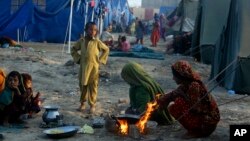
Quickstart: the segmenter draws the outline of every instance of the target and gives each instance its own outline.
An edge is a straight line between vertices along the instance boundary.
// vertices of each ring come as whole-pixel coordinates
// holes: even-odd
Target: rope
[[[243,99],[247,97],[249,97],[249,95],[245,96],[243,96],[237,99],[232,100],[224,103],[219,104],[218,106],[220,106],[230,103]]]
[[[188,109],[188,111],[187,111],[176,120],[175,122],[179,121],[182,117],[183,117],[189,112],[191,111],[189,110],[192,110],[196,105],[197,107],[197,103],[198,105],[201,101],[202,100],[214,89],[219,85],[222,81],[223,80],[229,76],[229,74],[233,73],[239,65],[238,63],[237,66],[230,72],[222,79],[213,87],[199,100],[192,106]]]
[[[225,69],[227,69],[232,65],[239,59],[237,57],[228,65],[220,72],[212,79],[206,84],[208,86],[211,82],[212,84],[212,80],[213,81],[220,75],[225,71],[227,70]],[[235,69],[239,66],[237,64],[237,67]]]

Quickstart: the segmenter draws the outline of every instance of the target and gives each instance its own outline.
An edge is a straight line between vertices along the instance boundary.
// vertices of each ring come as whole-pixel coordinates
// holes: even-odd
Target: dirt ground
[[[75,111],[79,105],[79,91],[77,78],[79,66],[75,64],[66,63],[72,59],[71,55],[63,52],[67,50],[67,44],[63,50],[63,44],[35,43],[21,43],[27,49],[19,50],[14,48],[0,49],[0,67],[5,68],[7,72],[14,70],[21,72],[26,72],[31,74],[33,78],[33,86],[35,93],[39,91],[45,100],[42,106],[49,105],[56,105],[60,106],[59,111],[64,117],[63,122],[69,124],[73,124],[79,126],[86,124],[91,126],[93,118],[99,117],[108,114],[118,114],[127,107],[130,103],[119,103],[119,99],[128,99],[128,91],[129,85],[121,79],[120,74],[122,68],[128,61],[135,61],[141,64],[150,75],[159,82],[165,91],[168,92],[177,87],[172,78],[170,67],[174,62],[180,59],[188,60],[192,65],[196,71],[200,73],[204,82],[209,85],[210,90],[215,84],[208,81],[211,65],[207,65],[194,61],[192,57],[177,55],[166,55],[164,60],[121,57],[109,57],[107,65],[102,65],[99,69],[103,72],[109,72],[110,78],[100,78],[98,99],[97,100],[97,111],[95,115],[91,116],[85,112]],[[221,119],[215,132],[210,136],[206,138],[196,139],[191,140],[204,141],[217,141],[215,140],[225,141],[229,140],[229,125],[234,124],[250,124],[250,107],[249,109],[250,98],[243,95],[237,95],[229,96],[224,88],[217,87],[211,91],[218,103],[221,115]],[[185,133],[185,129],[180,126],[179,130],[176,130],[175,126],[156,126],[158,127],[151,131],[146,135],[142,135],[141,139],[136,139],[126,136],[120,136],[116,134],[108,132],[105,128],[94,128],[94,134],[82,134],[78,133],[72,137],[60,139],[66,141],[80,141],[84,140],[89,141],[105,141],[122,140],[127,141],[134,140],[157,141],[163,140],[170,141],[184,140],[180,136]],[[42,116],[44,108],[40,113],[33,118],[26,121],[29,128],[8,128],[0,126],[0,132],[4,137],[6,141],[33,141],[37,140],[39,141],[54,140],[47,137],[43,132],[46,128],[39,128],[42,122]],[[152,48],[159,52],[164,52],[166,43],[161,40],[157,48]],[[145,46],[150,46],[149,36],[145,38]],[[179,125],[177,122],[175,125]]]

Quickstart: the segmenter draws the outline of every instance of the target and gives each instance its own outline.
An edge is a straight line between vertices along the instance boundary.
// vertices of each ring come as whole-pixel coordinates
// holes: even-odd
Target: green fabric
[[[152,79],[144,70],[140,64],[133,62],[131,62],[127,64],[123,67],[121,74],[122,78],[128,83],[132,86],[140,86],[144,87],[147,91],[149,91],[151,99],[152,100],[154,99],[156,94],[162,94],[164,93],[162,89],[159,84]]]
[[[123,67],[121,74],[122,78],[131,86],[130,89],[129,93],[130,101],[130,105],[131,107],[136,109],[141,113],[143,113],[146,109],[147,103],[151,101],[155,100],[155,96],[158,94],[164,94],[163,90],[162,89],[158,83],[146,73],[142,67],[142,66],[137,63],[133,62],[130,62]],[[167,109],[158,110],[158,109],[154,111],[153,115],[153,119],[155,119],[159,123],[170,124],[174,121],[173,120]]]
[[[0,96],[0,104],[7,105],[11,104],[12,100],[13,102],[13,97],[11,89],[10,90],[7,86]]]
[[[139,113],[143,113],[145,110],[148,102],[152,100],[150,96],[151,95],[148,90],[144,88],[146,87],[140,86],[132,86],[130,89],[129,95],[130,101],[130,106],[135,109],[137,109]]]

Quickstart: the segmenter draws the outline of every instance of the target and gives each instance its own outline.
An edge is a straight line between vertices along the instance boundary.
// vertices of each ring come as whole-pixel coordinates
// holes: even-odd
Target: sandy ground
[[[188,60],[201,75],[204,82],[207,84],[211,66],[196,62],[190,57],[178,55],[165,55],[165,60],[119,57],[110,57],[106,66],[100,66],[101,71],[110,73],[110,79],[100,78],[99,89],[99,93],[97,103],[97,111],[95,115],[91,116],[86,113],[77,112],[76,109],[79,105],[79,92],[77,75],[79,67],[78,65],[65,65],[67,61],[72,60],[70,55],[63,52],[63,44],[33,43],[23,43],[24,46],[33,49],[17,50],[13,48],[4,49],[0,49],[0,67],[5,68],[7,72],[14,70],[21,72],[27,72],[31,74],[33,78],[33,85],[35,93],[39,91],[45,100],[43,105],[56,105],[60,106],[59,111],[64,117],[64,123],[73,124],[81,127],[85,124],[92,125],[93,118],[108,114],[117,114],[128,106],[128,103],[119,103],[119,98],[128,99],[128,90],[129,86],[121,79],[120,74],[121,69],[128,61],[135,61],[141,64],[149,74],[158,81],[167,93],[177,87],[173,80],[170,68],[171,64],[180,59]],[[221,114],[221,119],[215,132],[209,138],[195,139],[191,140],[204,141],[214,141],[216,140],[225,141],[229,140],[229,124],[250,124],[250,110],[249,106],[250,98],[248,97],[235,101],[245,95],[239,95],[229,96],[224,88],[218,86],[211,92],[217,100]],[[42,122],[42,116],[44,109],[33,118],[26,121],[29,128],[5,128],[0,126],[0,133],[3,134],[6,141],[33,141],[37,140],[41,141],[52,140],[43,133],[44,128],[38,127]],[[177,131],[171,126],[159,126],[146,135],[142,135],[141,140],[152,141],[166,140],[171,141],[183,140],[180,136],[186,132],[182,127]],[[70,141],[71,140],[78,141],[83,140],[90,141],[125,140],[123,141],[135,140],[134,138],[121,136],[109,132],[104,128],[95,129],[95,134],[77,134],[72,137],[60,140]],[[160,52],[164,52],[166,43],[161,40],[158,46],[155,50]],[[150,46],[150,42],[148,36],[145,41],[145,46]],[[214,82],[207,87],[213,88]],[[65,46],[64,51],[67,50],[67,46]]]

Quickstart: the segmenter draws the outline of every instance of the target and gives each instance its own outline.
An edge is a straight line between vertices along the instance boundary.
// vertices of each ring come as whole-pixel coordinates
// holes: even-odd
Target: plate
[[[60,127],[48,129],[43,131],[43,133],[45,133],[48,137],[53,138],[63,138],[70,137],[76,134],[77,132],[80,128],[79,126],[63,126],[65,127]]]

